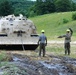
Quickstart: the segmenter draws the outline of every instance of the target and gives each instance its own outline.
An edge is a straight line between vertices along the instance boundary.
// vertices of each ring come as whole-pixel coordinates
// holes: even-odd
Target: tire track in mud
[[[7,74],[10,75],[18,75],[16,74],[21,75],[31,75],[29,74],[34,75],[76,75],[76,59],[72,58],[70,58],[67,56],[64,57],[51,55],[44,57],[32,56],[17,54],[16,53],[14,54],[15,53],[11,54],[12,56],[12,60],[10,61],[8,61],[8,65],[3,66],[0,68],[1,70],[1,74],[3,71],[4,73],[6,69],[7,70]]]

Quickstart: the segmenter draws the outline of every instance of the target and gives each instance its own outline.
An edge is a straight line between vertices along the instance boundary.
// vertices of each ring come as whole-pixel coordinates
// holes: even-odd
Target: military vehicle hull
[[[23,47],[22,44],[17,44],[5,45],[7,44],[3,45],[1,43],[0,48],[0,50],[32,50],[36,50],[38,46],[38,44],[23,44]],[[24,49],[23,48],[24,45]]]
[[[4,50],[8,49],[6,50],[35,50],[38,46],[38,42],[39,36],[37,35],[36,28],[33,22],[25,17],[21,14],[19,16],[11,15],[5,16],[0,19],[0,49]]]
[[[39,37],[38,36],[34,36],[32,37],[27,38],[25,37],[12,37],[14,38],[10,37],[0,37],[0,49],[3,50],[35,50],[38,46],[38,42],[37,44],[38,40]]]

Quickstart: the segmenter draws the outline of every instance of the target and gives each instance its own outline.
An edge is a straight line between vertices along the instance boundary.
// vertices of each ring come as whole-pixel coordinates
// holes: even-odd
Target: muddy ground
[[[47,55],[44,57],[37,57],[39,56],[34,54],[37,52],[33,51],[6,51],[7,55],[6,58],[3,59],[0,63],[1,64],[0,71],[0,75],[76,75],[76,59],[72,58],[70,58],[67,56],[61,56]]]

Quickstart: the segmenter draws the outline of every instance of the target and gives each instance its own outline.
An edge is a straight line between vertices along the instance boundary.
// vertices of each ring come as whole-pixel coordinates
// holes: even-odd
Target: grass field
[[[76,32],[75,34],[76,30],[76,21],[73,21],[72,18],[72,14],[75,12],[65,12],[61,13],[57,13],[47,14],[43,15],[30,18],[34,23],[36,26],[38,34],[40,34],[42,29],[46,30],[45,31],[46,36],[47,34],[48,39],[52,40],[50,39],[56,40],[57,38],[57,36],[61,35],[66,33],[66,29],[68,28],[72,28],[74,32],[73,36],[73,40],[75,40]],[[67,23],[64,22],[64,20],[67,20]]]
[[[73,58],[76,58],[76,46],[75,45],[71,45],[71,47],[70,51],[71,51],[70,55],[66,54],[68,55],[65,55],[64,45],[62,43],[61,45],[55,44],[56,45],[47,46],[46,49],[46,54],[58,56],[65,56]]]
[[[72,14],[76,12],[64,12],[62,13],[57,13],[47,14],[43,15],[30,18],[34,23],[36,25],[38,34],[40,34],[42,29],[46,30],[45,31],[45,33],[48,38],[48,40],[57,40],[61,41],[65,39],[63,38],[64,39],[60,39],[56,38],[60,35],[62,35],[66,33],[67,28],[72,28],[73,32],[72,41],[75,41],[76,39],[76,19],[74,22],[72,19]],[[61,45],[53,45],[49,44],[52,45],[47,47],[46,46],[47,54],[51,54],[49,55],[53,54],[58,56],[58,55],[62,56],[66,56],[64,54],[64,46],[63,48],[64,44],[60,46]],[[71,45],[71,55],[68,57],[71,57],[76,58],[76,49],[75,45]],[[67,23],[64,22],[64,20],[67,20]]]

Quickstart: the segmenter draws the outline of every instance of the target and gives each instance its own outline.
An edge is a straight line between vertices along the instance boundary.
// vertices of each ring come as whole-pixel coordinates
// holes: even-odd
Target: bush
[[[33,17],[36,16],[36,12],[35,14],[34,11],[30,11],[29,16],[29,17]]]
[[[68,20],[64,18],[63,21],[63,23],[68,23],[69,21]]]
[[[72,20],[76,20],[76,13],[73,13],[72,16]]]

